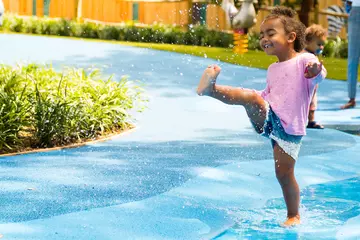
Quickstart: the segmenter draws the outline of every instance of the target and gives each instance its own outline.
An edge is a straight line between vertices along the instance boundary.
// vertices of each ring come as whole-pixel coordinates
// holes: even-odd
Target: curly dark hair
[[[266,17],[264,21],[277,18],[280,19],[284,26],[285,31],[286,33],[295,32],[296,34],[296,38],[294,42],[294,49],[296,52],[300,52],[304,49],[305,45],[305,34],[306,28],[304,24],[295,18],[297,14],[294,10],[287,7],[281,6],[277,6],[272,9],[272,10],[268,16]]]

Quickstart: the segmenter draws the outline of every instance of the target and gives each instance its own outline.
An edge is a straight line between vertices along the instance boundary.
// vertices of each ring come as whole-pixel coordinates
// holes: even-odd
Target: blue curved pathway
[[[0,34],[0,63],[13,64],[20,61],[51,63],[57,68],[64,66],[88,67],[93,65],[104,69],[105,74],[129,75],[130,79],[144,81],[150,98],[149,109],[137,116],[139,128],[133,132],[106,142],[91,144],[80,148],[0,158],[0,233],[6,239],[229,239],[360,239],[360,138],[331,129],[308,131],[295,171],[302,191],[301,208],[304,223],[300,226],[289,230],[278,227],[285,215],[285,208],[274,173],[270,142],[254,133],[243,109],[235,106],[228,106],[209,98],[196,96],[194,91],[203,69],[214,60],[152,50],[122,46],[117,44],[29,36]],[[320,107],[319,116],[337,120],[333,125],[347,125],[349,120],[355,127],[360,121],[360,109],[340,112],[335,109],[346,100],[346,83],[336,81],[325,81],[320,88]],[[266,71],[220,63],[223,69],[219,81],[226,84],[262,89],[265,84]]]

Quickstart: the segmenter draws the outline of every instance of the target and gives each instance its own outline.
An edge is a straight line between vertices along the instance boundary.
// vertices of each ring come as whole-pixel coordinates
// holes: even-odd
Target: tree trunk
[[[299,13],[299,18],[302,23],[307,27],[308,27],[310,23],[309,22],[309,14],[311,10],[314,3],[313,4],[313,0],[302,0],[301,7],[301,9]]]

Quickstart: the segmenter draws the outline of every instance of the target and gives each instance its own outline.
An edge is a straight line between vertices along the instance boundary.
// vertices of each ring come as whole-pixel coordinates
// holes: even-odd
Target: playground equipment
[[[232,20],[232,25],[234,29],[248,29],[255,25],[257,20],[256,19],[256,13],[254,5],[254,3],[257,3],[257,0],[242,0],[241,6],[239,11],[234,16]]]
[[[242,54],[248,52],[248,37],[247,33],[245,33],[243,29],[234,29],[233,37],[234,41],[234,45],[233,49],[235,53]]]
[[[234,52],[241,54],[248,52],[248,37],[247,33],[249,28],[250,28],[256,24],[256,13],[254,3],[257,3],[257,0],[242,0],[242,2],[240,10],[237,9],[232,1],[233,0],[223,0],[222,4],[222,8],[223,8],[226,14],[228,22],[230,22],[234,32],[233,34],[234,40]]]
[[[335,37],[339,35],[342,29],[346,23],[346,19],[342,16],[341,15],[346,15],[346,10],[344,6],[334,5],[332,5],[327,8],[324,10],[330,13],[332,13],[339,14],[340,16],[331,15],[327,15],[328,27],[328,32],[329,36]]]

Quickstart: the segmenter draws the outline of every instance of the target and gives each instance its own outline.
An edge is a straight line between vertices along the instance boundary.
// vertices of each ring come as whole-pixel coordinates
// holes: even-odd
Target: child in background
[[[255,130],[260,134],[271,139],[274,159],[276,176],[282,189],[284,198],[287,208],[287,219],[282,226],[292,226],[300,223],[299,207],[300,201],[300,191],[294,173],[294,168],[300,149],[302,137],[306,134],[306,126],[310,103],[315,86],[325,78],[326,70],[313,54],[302,53],[305,43],[305,26],[295,18],[296,12],[289,8],[279,6],[274,8],[261,24],[260,41],[261,46],[268,55],[274,55],[278,58],[278,62],[271,64],[268,69],[266,89],[261,92],[255,90],[219,85],[215,82],[221,70],[217,65],[210,66],[205,70],[200,80],[197,91],[200,96],[209,96],[227,104],[243,106]]]
[[[325,42],[327,38],[327,31],[320,25],[312,24],[314,25],[312,25],[306,29],[305,36],[306,44],[305,48],[303,52],[306,52],[311,53],[317,56],[321,54],[324,48]],[[317,108],[317,93],[318,85],[316,85],[314,90],[314,94],[311,101],[310,106],[310,108],[308,118],[308,123],[307,128],[323,129],[324,127],[316,122],[315,119],[315,112]]]

